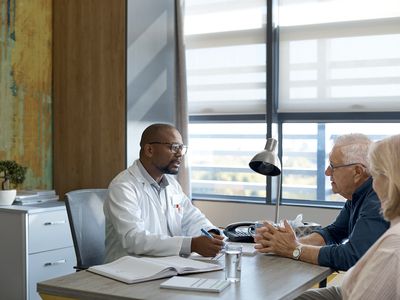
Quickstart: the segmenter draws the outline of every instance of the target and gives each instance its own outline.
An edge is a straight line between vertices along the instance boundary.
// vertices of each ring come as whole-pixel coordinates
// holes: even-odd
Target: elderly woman
[[[358,262],[344,275],[342,287],[330,287],[322,289],[311,290],[304,293],[297,299],[400,299],[400,282],[399,278],[400,272],[400,135],[395,135],[387,138],[375,143],[370,147],[369,154],[370,169],[373,179],[373,187],[377,194],[381,202],[383,214],[386,220],[390,221],[390,228],[378,239]]]
[[[400,271],[400,135],[396,135],[378,142],[372,145],[369,152],[370,162],[370,170],[373,177],[373,187],[380,199],[384,218],[391,222],[391,226],[360,260],[345,276],[342,286],[342,294],[344,299],[400,299],[400,283],[399,279]]]

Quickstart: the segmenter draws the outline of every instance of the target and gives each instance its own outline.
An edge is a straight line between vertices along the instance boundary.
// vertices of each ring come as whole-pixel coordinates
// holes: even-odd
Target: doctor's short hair
[[[386,220],[392,220],[400,215],[400,150],[400,134],[388,137],[371,145],[368,157],[369,157],[370,169],[372,176],[383,175],[388,178],[388,197],[382,212]]]
[[[370,146],[372,142],[366,135],[358,133],[354,133],[350,134],[342,135],[335,140],[334,147],[339,147],[342,152],[343,156],[343,164],[359,163],[364,165],[368,170],[368,151]]]
[[[144,145],[154,141],[154,139],[158,139],[159,136],[163,131],[172,129],[177,130],[176,127],[171,124],[165,123],[156,123],[149,126],[143,131],[140,142],[141,149]]]

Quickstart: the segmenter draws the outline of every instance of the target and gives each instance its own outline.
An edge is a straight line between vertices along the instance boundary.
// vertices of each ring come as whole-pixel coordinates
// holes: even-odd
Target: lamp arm
[[[282,175],[281,173],[278,177],[277,192],[276,204],[275,209],[275,224],[278,224],[279,218],[279,211],[280,201],[281,187]]]

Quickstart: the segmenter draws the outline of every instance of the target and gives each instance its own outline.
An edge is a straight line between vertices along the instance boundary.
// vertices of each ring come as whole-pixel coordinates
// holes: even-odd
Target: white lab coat
[[[140,161],[136,160],[133,165],[119,174],[111,183],[109,187],[109,195],[104,204],[104,211],[106,219],[106,262],[112,261],[124,255],[143,255],[160,256],[179,255],[184,236],[200,236],[202,227],[208,230],[215,227],[197,208],[193,206],[190,200],[183,192],[179,184],[173,176],[166,174],[169,184],[166,188],[167,205],[165,210],[163,210],[158,199],[154,199],[150,183],[143,177],[138,165]],[[164,226],[167,222],[168,227]]]

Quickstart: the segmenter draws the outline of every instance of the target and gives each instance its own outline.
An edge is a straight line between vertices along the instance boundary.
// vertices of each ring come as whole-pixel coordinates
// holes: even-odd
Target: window
[[[398,1],[385,0],[378,3],[371,1],[344,0],[326,1],[300,1],[281,0],[279,8],[279,48],[280,60],[279,65],[280,83],[278,112],[354,112],[377,111],[400,111],[400,35],[400,6]]]
[[[192,178],[191,176],[192,195],[196,198],[206,197],[210,199],[241,199],[246,198],[249,200],[262,201],[266,198],[265,177],[253,172],[248,166],[250,160],[254,155],[254,149],[257,149],[265,143],[265,122],[253,123],[235,123],[229,122],[209,123],[204,121],[197,123],[192,123],[189,128],[190,136],[190,146],[191,152],[189,156]]]
[[[251,0],[220,0],[213,1],[192,0],[186,1],[185,24],[185,35],[189,112],[192,116],[261,114],[265,114],[265,66],[266,54],[265,35],[265,2]]]
[[[190,116],[189,135],[192,194],[196,199],[263,201],[271,202],[265,177],[250,170],[248,164],[251,158],[264,147],[266,134],[276,133],[282,150],[282,202],[287,203],[340,205],[345,199],[332,194],[329,179],[324,174],[330,149],[335,138],[339,135],[352,132],[365,133],[375,140],[400,132],[400,14],[400,6],[393,0],[384,0],[377,3],[370,0],[267,0],[269,4],[277,2],[278,6],[272,13],[272,17],[279,15],[279,43],[266,44],[267,33],[273,30],[271,22],[267,22],[266,1],[248,0],[186,0],[185,31],[187,63],[189,111]],[[267,65],[267,52],[279,49],[278,71]],[[271,99],[267,99],[267,77],[268,69],[278,80],[278,84],[269,85],[275,90]]]
[[[300,203],[306,201],[314,202],[320,200],[331,202],[339,201],[342,202],[347,200],[337,194],[333,194],[331,190],[330,181],[329,177],[325,177],[325,170],[329,163],[329,153],[337,136],[353,132],[367,134],[371,140],[375,141],[400,132],[400,123],[284,123],[282,126],[283,140],[282,163],[283,169],[282,198],[295,203]]]
[[[188,0],[185,9],[185,36],[187,75],[190,123],[189,128],[189,139],[190,152],[188,156],[190,162],[192,194],[195,198],[266,201],[265,177],[255,173],[247,166],[255,151],[264,147],[266,132],[265,116],[266,110],[266,32],[265,28],[266,10],[264,0],[223,0],[216,1]]]

